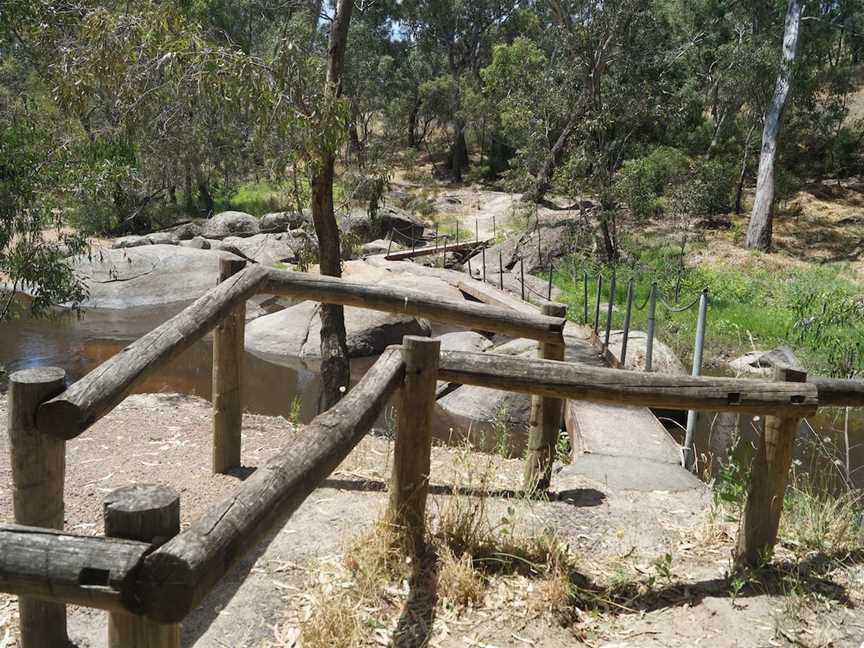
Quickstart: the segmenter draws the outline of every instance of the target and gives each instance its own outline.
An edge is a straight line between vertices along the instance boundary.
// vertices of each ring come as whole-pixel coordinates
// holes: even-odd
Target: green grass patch
[[[762,351],[782,344],[792,347],[807,368],[815,372],[844,376],[857,374],[864,366],[864,303],[858,297],[860,289],[842,265],[817,265],[791,270],[743,269],[724,262],[708,267],[703,265],[679,267],[679,247],[662,240],[641,239],[638,248],[628,256],[631,263],[614,268],[617,277],[612,328],[623,328],[629,279],[634,278],[635,296],[630,329],[646,331],[648,310],[646,305],[652,280],[657,282],[659,294],[656,323],[657,337],[672,348],[686,365],[692,358],[698,308],[694,305],[681,313],[674,310],[694,302],[704,287],[709,291],[705,362],[720,356],[735,356],[756,348]],[[585,317],[585,292],[583,269],[588,271],[588,322],[593,324],[598,272],[603,275],[599,329],[604,330],[612,267],[601,267],[582,260],[570,259],[554,274],[553,281],[561,290],[571,319],[582,321]],[[676,304],[676,286],[680,297]]]

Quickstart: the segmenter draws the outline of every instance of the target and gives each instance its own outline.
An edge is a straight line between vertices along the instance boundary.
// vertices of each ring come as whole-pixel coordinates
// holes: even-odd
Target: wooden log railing
[[[824,406],[864,405],[864,383],[793,375],[775,381],[682,377],[589,367],[562,362],[564,313],[551,304],[543,316],[480,304],[456,304],[415,291],[360,284],[344,280],[251,267],[240,270],[225,267],[220,284],[176,316],[143,337],[61,393],[63,370],[43,368],[11,375],[9,429],[15,487],[13,494],[17,525],[0,525],[0,590],[21,596],[22,648],[49,645],[66,640],[65,603],[107,610],[112,614],[113,645],[178,645],[177,625],[205,597],[241,556],[283,524],[362,439],[396,391],[403,387],[391,488],[390,519],[405,528],[414,551],[423,540],[426,494],[429,480],[430,424],[436,379],[520,392],[534,396],[532,468],[526,470],[526,490],[548,487],[550,434],[557,432],[556,405],[568,398],[614,404],[764,414],[769,418],[756,460],[736,550],[738,564],[755,564],[773,550],[797,421]],[[231,409],[215,429],[230,437],[230,448],[214,468],[225,469],[238,462],[240,413],[238,364],[243,342],[236,323],[246,299],[259,291],[407,314],[538,340],[538,359],[458,352],[439,352],[437,341],[407,339],[404,347],[390,347],[340,403],[307,424],[294,442],[258,469],[233,495],[216,504],[188,528],[161,544],[176,531],[174,502],[167,502],[164,515],[149,505],[130,513],[135,521],[106,523],[106,534],[127,538],[78,536],[47,527],[62,525],[65,440],[75,437],[120,402],[136,383],[218,325],[222,351],[213,358],[235,358],[228,371],[214,372],[214,390]],[[128,537],[121,529],[127,522],[141,533]],[[220,324],[230,317],[234,327]]]

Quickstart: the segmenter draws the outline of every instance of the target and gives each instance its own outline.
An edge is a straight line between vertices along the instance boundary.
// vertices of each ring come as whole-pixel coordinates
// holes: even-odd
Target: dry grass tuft
[[[864,496],[860,491],[850,490],[837,495],[823,493],[809,487],[796,485],[789,489],[784,500],[784,507],[781,523],[780,536],[784,544],[799,551],[840,552],[858,549],[864,544],[864,529],[860,513]]]
[[[357,612],[357,602],[354,595],[346,591],[323,593],[316,602],[314,614],[308,619],[300,624],[299,643],[304,648],[351,648],[356,645],[361,633],[361,618]]]
[[[442,604],[452,609],[462,609],[475,605],[482,604],[485,593],[486,581],[474,566],[471,556],[465,552],[458,557],[444,546],[438,556],[438,575],[437,592]]]

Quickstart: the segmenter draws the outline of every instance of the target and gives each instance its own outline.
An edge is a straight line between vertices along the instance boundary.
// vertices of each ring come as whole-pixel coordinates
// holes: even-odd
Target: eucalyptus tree
[[[427,97],[440,108],[438,114],[450,123],[451,140],[448,156],[448,166],[453,179],[460,180],[469,160],[466,138],[467,121],[462,109],[465,84],[479,84],[480,70],[487,61],[496,35],[517,13],[524,4],[523,0],[403,0],[402,7],[405,24],[409,36],[429,59],[441,59],[444,69],[433,85],[427,85]]]
[[[774,169],[777,150],[777,141],[783,114],[792,83],[792,76],[798,49],[800,27],[804,4],[803,0],[789,0],[785,23],[782,50],[776,84],[771,102],[765,112],[762,142],[754,203],[746,238],[746,247],[770,250],[772,242],[772,237],[774,202]]]

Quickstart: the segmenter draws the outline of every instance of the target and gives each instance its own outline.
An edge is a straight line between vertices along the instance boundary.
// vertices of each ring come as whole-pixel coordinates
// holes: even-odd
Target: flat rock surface
[[[85,307],[113,309],[147,306],[194,300],[217,285],[220,259],[234,256],[227,253],[195,249],[173,245],[147,245],[128,249],[95,249],[90,255],[76,258],[72,263],[76,272],[86,283],[89,289],[89,298],[81,305]]]

